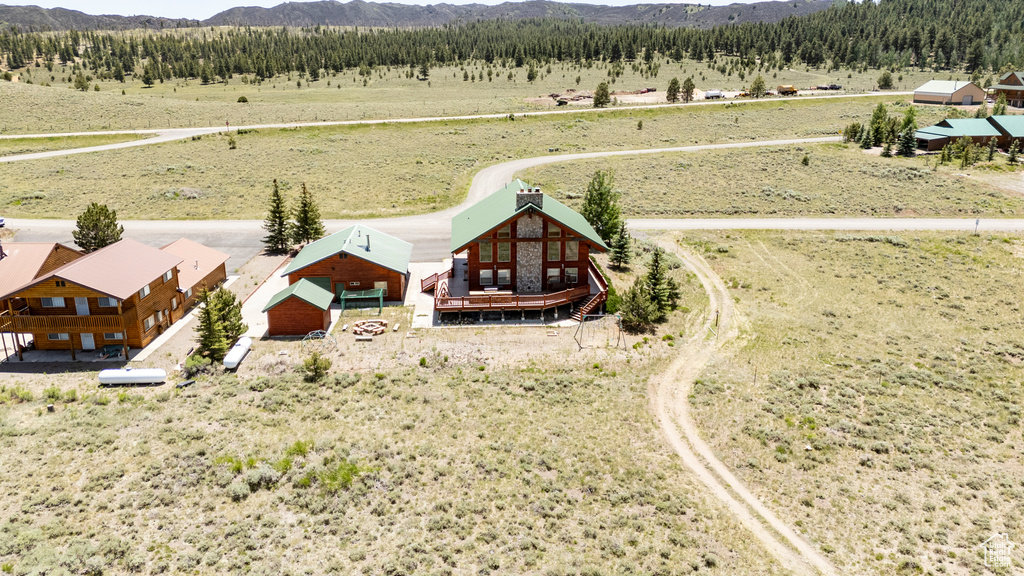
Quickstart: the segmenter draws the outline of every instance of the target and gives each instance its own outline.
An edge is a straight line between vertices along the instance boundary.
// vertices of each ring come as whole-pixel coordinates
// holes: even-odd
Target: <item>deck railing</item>
[[[590,291],[590,286],[579,287],[548,294],[529,295],[525,294],[507,294],[435,297],[435,309],[440,312],[455,311],[512,310],[540,310],[547,309],[577,301],[589,295]]]
[[[37,333],[124,332],[124,327],[121,316],[115,315],[70,316],[66,315],[54,316],[42,316],[23,315],[19,316],[0,316],[0,332]]]
[[[452,277],[453,271],[451,268],[440,273],[433,274],[421,280],[421,292],[425,292],[436,287],[437,284],[442,281]]]

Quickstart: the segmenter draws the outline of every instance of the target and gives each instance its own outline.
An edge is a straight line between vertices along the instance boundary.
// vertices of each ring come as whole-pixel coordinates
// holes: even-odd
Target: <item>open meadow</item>
[[[622,211],[630,217],[660,217],[664,218],[754,216],[853,216],[896,217],[918,216],[1007,217],[1024,213],[1024,190],[1008,180],[1020,180],[1018,173],[1000,171],[1006,166],[1003,158],[967,169],[954,165],[937,166],[937,155],[912,158],[885,158],[862,151],[858,146],[839,143],[637,156],[607,158],[551,164],[527,170],[519,176],[569,205],[578,205],[582,198],[579,182],[588,182],[595,170],[611,170],[621,194]]]
[[[236,76],[223,83],[202,84],[199,80],[168,80],[147,88],[140,79],[129,76],[124,83],[113,80],[92,81],[90,91],[75,91],[70,67],[30,68],[15,82],[0,82],[0,134],[203,126],[216,126],[326,120],[420,117],[490,113],[515,113],[550,108],[531,100],[568,90],[593,91],[600,82],[609,81],[612,92],[657,88],[663,98],[670,79],[693,76],[698,90],[739,90],[750,85],[752,77],[720,72],[718,66],[732,59],[722,57],[711,69],[708,62],[659,63],[656,78],[644,73],[644,66],[625,63],[620,76],[610,77],[610,64],[598,62],[588,67],[567,62],[539,66],[537,80],[527,82],[528,68],[485,66],[483,62],[432,69],[427,81],[408,76],[409,68],[380,68],[363,77],[357,68],[312,82],[295,74],[257,82],[253,76]],[[769,87],[791,83],[802,89],[825,83],[840,83],[845,89],[824,94],[870,91],[881,71],[802,69],[775,70],[764,77]],[[904,71],[894,79],[896,90],[909,90],[936,76],[933,72]],[[493,72],[488,81],[486,70]]]
[[[772,575],[783,572],[683,467],[662,439],[646,404],[647,380],[672,353],[671,339],[631,339],[628,347],[577,349],[570,328],[553,337],[543,328],[488,328],[469,326],[405,336],[405,330],[357,344],[349,333],[335,332],[339,345],[324,352],[335,363],[326,381],[308,383],[296,370],[307,353],[296,341],[259,341],[238,374],[207,374],[189,388],[96,389],[92,372],[37,376],[0,373],[0,434],[5,440],[5,465],[0,472],[0,563],[9,574],[103,573],[400,574],[611,574],[615,573]],[[697,307],[704,297],[697,284],[677,268],[686,303]],[[684,332],[705,313],[676,313],[664,330]],[[385,318],[408,327],[409,309],[386,308]],[[149,363],[159,365],[176,361],[158,354]],[[349,323],[364,314],[345,315]]]
[[[1021,542],[1021,502],[1024,479],[1021,418],[1024,336],[1017,293],[1024,266],[1024,239],[1020,236],[915,233],[896,236],[820,233],[698,233],[679,237],[680,242],[702,254],[731,288],[744,331],[695,384],[691,398],[695,420],[718,455],[763,501],[820,547],[845,574],[977,574],[984,571],[981,544],[996,532],[1007,532],[1011,541]]]
[[[0,206],[11,217],[73,217],[92,201],[105,202],[123,218],[243,219],[264,217],[267,195],[275,178],[290,196],[295,195],[304,181],[316,195],[324,218],[394,216],[428,212],[456,205],[463,200],[474,173],[483,167],[507,160],[543,155],[625,149],[657,148],[770,139],[835,135],[851,121],[865,121],[878,102],[892,102],[892,96],[835,101],[752,102],[741,105],[706,106],[536,117],[423,123],[254,130],[119,150],[6,164],[0,186]],[[558,185],[563,194],[583,193],[590,174],[580,174],[577,182]],[[734,162],[768,162],[749,158],[760,153],[754,149],[734,152]],[[693,163],[689,154],[679,155],[672,173],[679,174],[679,163]],[[664,214],[664,208],[641,204],[653,214]],[[765,172],[765,185],[783,186]],[[939,108],[923,109],[922,116],[939,115]],[[820,184],[811,194],[824,197]],[[822,170],[814,163],[808,172]]]

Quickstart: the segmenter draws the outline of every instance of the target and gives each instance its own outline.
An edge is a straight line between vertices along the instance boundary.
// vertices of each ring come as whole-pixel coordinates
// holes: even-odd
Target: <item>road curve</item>
[[[232,130],[240,130],[361,125],[395,124],[496,119],[509,117],[509,113],[430,117],[335,121],[255,124],[239,126],[124,130],[13,135],[0,135],[0,139],[40,138],[127,134],[150,135],[154,137],[133,141],[106,145],[15,155],[0,157],[0,163],[18,162],[78,154],[106,151],[161,143]],[[709,106],[740,105],[766,101],[748,99],[729,101],[705,101],[675,104],[661,104],[613,107],[609,108],[572,108],[553,110],[543,110],[519,113],[518,117],[587,113],[599,113],[693,106]],[[881,96],[906,96],[913,92],[886,92],[876,93],[773,98],[768,101],[798,101],[859,98]]]

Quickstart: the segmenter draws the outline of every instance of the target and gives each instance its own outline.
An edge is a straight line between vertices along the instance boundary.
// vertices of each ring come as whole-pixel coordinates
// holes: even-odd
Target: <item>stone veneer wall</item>
[[[536,243],[519,241],[516,246],[517,253],[516,257],[517,291],[521,293],[538,293],[542,291],[543,245],[543,221],[537,214],[527,214],[517,220],[517,239],[537,239]]]

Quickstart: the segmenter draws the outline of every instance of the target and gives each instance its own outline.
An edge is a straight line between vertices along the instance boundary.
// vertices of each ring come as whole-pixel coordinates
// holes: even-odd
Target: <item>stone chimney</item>
[[[537,188],[527,188],[519,190],[516,195],[516,212],[528,204],[532,204],[538,209],[543,209],[543,195],[539,187]]]

